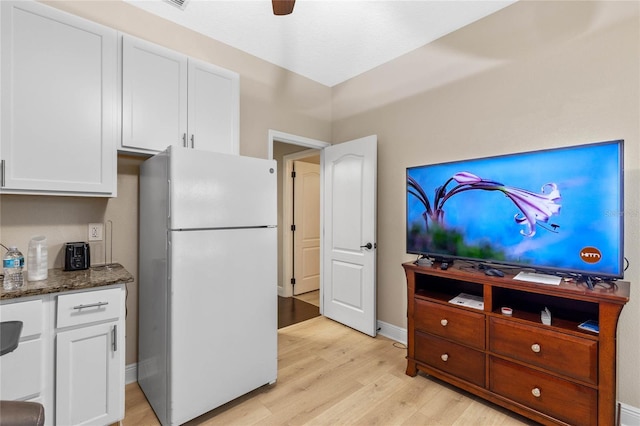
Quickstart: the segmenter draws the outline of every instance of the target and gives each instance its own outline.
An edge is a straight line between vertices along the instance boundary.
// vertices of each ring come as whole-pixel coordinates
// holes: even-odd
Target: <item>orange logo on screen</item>
[[[583,261],[587,263],[593,264],[599,262],[602,257],[601,251],[594,247],[584,247],[580,252],[580,256]]]

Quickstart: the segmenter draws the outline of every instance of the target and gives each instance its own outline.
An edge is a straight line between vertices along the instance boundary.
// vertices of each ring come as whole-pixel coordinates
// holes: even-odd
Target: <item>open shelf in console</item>
[[[535,323],[541,324],[541,311],[548,307],[552,318],[551,327],[558,328],[592,336],[596,334],[579,329],[578,325],[587,320],[593,320],[598,321],[598,303],[566,298],[543,294],[539,294],[515,289],[494,287],[492,293],[494,313],[501,314],[501,307],[510,307],[513,311],[512,317]]]
[[[443,302],[447,302],[461,293],[471,294],[471,295],[483,297],[483,286],[476,283],[432,275],[415,274],[415,296],[421,298],[426,298]]]

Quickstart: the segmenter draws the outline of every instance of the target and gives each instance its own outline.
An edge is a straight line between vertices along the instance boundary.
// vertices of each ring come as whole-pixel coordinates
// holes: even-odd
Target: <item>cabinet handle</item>
[[[448,324],[448,320],[446,319],[441,319],[440,324],[444,327],[446,327]]]
[[[531,392],[534,397],[539,398],[541,395],[541,391],[540,389],[536,387],[537,388],[533,388]]]
[[[448,360],[448,354],[444,353],[446,354],[442,354],[441,356],[441,359],[445,362],[449,361]]]
[[[74,306],[73,309],[80,310],[85,308],[98,307],[99,307],[110,304],[108,303],[110,302],[96,302],[98,303],[86,304],[87,305],[83,304]]]
[[[192,134],[190,140],[191,138],[191,147],[192,149],[195,148],[195,144],[194,141],[195,139],[194,134]]]
[[[536,353],[539,353],[541,350],[541,348],[539,344],[536,343],[531,346],[531,350]]]
[[[117,350],[117,325],[114,325],[112,331],[112,347],[114,352],[118,351]]]
[[[183,147],[188,148],[187,140],[186,137],[187,137],[186,133],[183,133],[183,138],[182,136],[183,143]]]
[[[1,175],[0,176],[0,187],[4,187],[5,185],[5,160],[0,160]]]

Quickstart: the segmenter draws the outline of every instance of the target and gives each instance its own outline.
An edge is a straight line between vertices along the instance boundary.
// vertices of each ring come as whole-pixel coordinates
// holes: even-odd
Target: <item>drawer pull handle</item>
[[[73,309],[79,310],[87,308],[98,307],[99,307],[110,304],[108,303],[110,302],[96,302],[98,303],[87,304],[83,304],[74,306]]]
[[[441,319],[441,321],[440,322],[443,327],[446,327],[448,324],[448,320],[446,319]]]
[[[445,362],[449,361],[448,360],[448,354],[444,353],[446,354],[442,354],[441,356],[441,359]]]
[[[540,345],[536,343],[531,346],[531,350],[536,353],[538,353],[542,350],[541,349]]]
[[[531,392],[534,397],[539,398],[541,396],[541,392],[539,388],[535,387],[537,388],[533,388]]]

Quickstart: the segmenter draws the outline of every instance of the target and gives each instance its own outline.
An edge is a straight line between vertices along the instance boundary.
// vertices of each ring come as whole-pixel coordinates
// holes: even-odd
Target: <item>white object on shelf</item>
[[[561,278],[556,276],[550,275],[523,271],[517,274],[513,279],[516,280],[530,282],[552,285],[559,285],[561,281]]]
[[[512,308],[506,307],[502,307],[501,309],[501,313],[506,316],[512,316],[513,311]]]
[[[484,308],[484,301],[482,296],[477,296],[464,293],[460,293],[460,294],[449,301],[449,303],[481,310],[485,309]]]
[[[551,325],[551,314],[548,308],[546,306],[542,312],[541,310],[541,322],[545,325]]]

